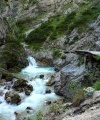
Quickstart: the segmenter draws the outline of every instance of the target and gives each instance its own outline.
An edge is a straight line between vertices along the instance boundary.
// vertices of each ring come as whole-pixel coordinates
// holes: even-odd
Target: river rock
[[[34,110],[30,107],[25,108],[28,110]]]
[[[66,64],[72,64],[77,65],[78,63],[78,55],[73,53],[68,53],[66,56]]]
[[[18,104],[16,105],[20,104],[21,100],[21,99],[18,93],[13,91],[8,91],[10,92],[6,92],[5,96],[5,100],[9,103],[14,104]]]
[[[48,65],[52,66],[53,64],[52,60],[53,62],[53,58],[52,51],[48,51],[50,50],[46,51],[43,51],[37,52],[34,56],[36,59],[39,65],[43,65],[47,66]]]
[[[87,97],[89,97],[93,96],[93,94],[95,91],[95,89],[91,87],[88,87],[83,89],[86,93]]]
[[[44,78],[44,75],[41,75],[39,76],[41,80],[42,79]]]
[[[47,88],[46,90],[46,94],[52,93],[51,92],[51,90]]]
[[[53,59],[53,63],[57,71],[58,71],[63,67],[65,63],[65,59],[59,58],[54,60]]]
[[[46,84],[46,86],[51,86],[55,84],[55,80],[54,79],[56,75],[57,74],[55,74],[51,76]]]
[[[46,101],[46,105],[50,105],[52,102],[50,101]]]
[[[28,95],[30,95],[33,90],[33,89],[32,85],[28,85],[23,89],[25,90],[25,94]]]
[[[22,79],[19,79],[15,81],[13,87],[13,88],[18,89],[18,87],[25,87],[27,85],[27,81]]]
[[[33,89],[32,85],[27,84],[27,81],[22,79],[19,79],[15,81],[13,87],[14,89],[21,92],[25,92],[26,95],[30,95],[30,94],[33,90]]]
[[[51,86],[55,84],[55,81],[53,80],[49,80],[46,84],[46,86]]]

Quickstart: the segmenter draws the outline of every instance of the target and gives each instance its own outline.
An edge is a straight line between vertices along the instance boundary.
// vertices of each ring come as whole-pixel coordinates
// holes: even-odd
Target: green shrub
[[[69,85],[72,90],[77,90],[77,83],[73,82],[70,82],[70,85]]]
[[[36,120],[42,120],[43,114],[40,110],[36,115]]]
[[[75,28],[78,28],[80,32],[84,31],[88,24],[88,23],[95,19],[99,15],[100,11],[100,1],[95,7],[92,3],[81,5],[79,9],[75,11],[74,11],[70,14],[66,15],[68,16],[61,15],[57,15],[50,18],[48,22],[42,23],[42,25],[30,33],[26,39],[24,40],[29,44],[31,44],[35,42],[38,43],[38,42],[42,44],[49,36],[50,38],[48,39],[53,40],[54,40],[61,36],[63,34],[68,33]],[[76,37],[74,42],[70,43],[71,44],[72,44],[79,39],[77,38],[79,37]]]
[[[84,100],[85,96],[83,89],[79,89],[81,90],[77,90],[76,94],[74,96],[72,101],[73,105],[73,106],[77,107],[76,106],[80,105],[80,103]]]
[[[62,53],[61,54],[60,58],[62,59],[66,59],[66,54]]]
[[[100,55],[94,55],[93,58],[99,61],[100,61]]]
[[[52,103],[50,106],[50,112],[52,112],[57,113],[62,107],[62,102],[58,102],[56,103]]]
[[[60,49],[56,48],[55,48],[53,52],[53,57],[60,57],[61,53]]]
[[[11,70],[11,69],[15,70],[19,69],[18,70],[23,67],[24,67],[24,65],[22,61],[24,56],[23,53],[25,52],[24,49],[20,43],[15,37],[12,33],[10,33],[7,35],[5,47],[3,49],[1,54],[2,56],[2,60],[5,64],[7,68],[7,69]]]
[[[40,51],[41,47],[41,43],[34,43],[29,46],[29,47],[36,51]]]
[[[35,4],[39,1],[36,0],[29,0],[29,3]]]
[[[95,90],[100,90],[100,81],[98,81],[93,84],[93,88],[95,88]]]
[[[38,43],[36,42],[43,43],[46,39],[52,32],[53,28],[49,23],[50,22],[46,22],[44,23],[38,28],[31,32],[25,40],[26,42],[30,44],[35,42]]]

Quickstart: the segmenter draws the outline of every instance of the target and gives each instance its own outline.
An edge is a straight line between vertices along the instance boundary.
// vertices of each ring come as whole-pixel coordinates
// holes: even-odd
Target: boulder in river
[[[46,94],[52,93],[51,92],[51,90],[47,88],[46,90]]]
[[[16,105],[20,104],[21,100],[21,99],[18,93],[14,91],[8,91],[10,92],[6,92],[5,96],[5,100],[9,103],[14,104],[18,104]]]
[[[21,92],[25,92],[26,95],[30,95],[30,94],[33,90],[33,89],[32,85],[27,84],[27,81],[22,79],[18,79],[18,80],[14,82],[13,88],[18,91]]]
[[[28,85],[23,89],[25,90],[25,94],[28,95],[30,95],[33,90],[33,89],[32,85]]]
[[[19,87],[25,87],[27,85],[27,81],[22,79],[19,79],[15,81],[13,87],[14,88],[17,90]]]
[[[44,78],[44,75],[41,75],[39,76],[41,80],[42,79]]]

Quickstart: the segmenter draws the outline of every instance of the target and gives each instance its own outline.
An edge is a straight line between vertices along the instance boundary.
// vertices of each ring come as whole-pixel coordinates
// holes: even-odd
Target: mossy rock
[[[21,99],[18,93],[13,91],[8,91],[10,92],[6,92],[5,96],[5,100],[9,103],[14,104],[20,104],[21,100]]]
[[[19,80],[15,81],[13,87],[17,89],[19,88],[17,87],[25,87],[27,85],[27,81],[22,79],[17,79]]]
[[[3,62],[6,66],[6,69],[9,70],[14,71],[12,72],[19,71],[20,71],[20,69],[26,66],[27,64],[28,66],[28,60],[27,62],[26,57],[27,57],[25,51],[23,47],[18,40],[16,40],[13,36],[9,35],[8,35],[6,39],[6,43],[4,48],[3,49],[1,53],[1,58],[2,56],[1,61],[2,64]]]
[[[27,81],[23,79],[19,79],[15,81],[13,86],[14,90],[21,92],[25,92],[26,95],[30,95],[30,94],[33,90],[33,86],[28,84],[27,85]]]
[[[15,79],[15,76],[10,72],[4,69],[0,68],[0,79],[2,79],[3,81],[3,79],[8,82],[8,81],[12,81],[14,77]]]

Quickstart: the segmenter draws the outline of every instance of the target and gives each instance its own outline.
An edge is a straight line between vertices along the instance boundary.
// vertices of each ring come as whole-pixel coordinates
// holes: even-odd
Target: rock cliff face
[[[34,17],[39,14],[41,14],[39,13],[43,14],[42,12],[48,13],[47,12],[57,11],[59,7],[60,8],[62,5],[63,4],[67,3],[65,2],[69,2],[71,1],[61,0],[47,0],[49,1],[45,0],[32,0],[34,1],[30,0],[31,1],[27,0],[24,1],[22,0],[17,1],[19,0],[16,1],[16,0],[11,1],[13,0],[7,0],[9,1],[4,0],[6,1],[3,1],[0,3],[5,4],[5,9],[7,10],[2,9],[4,10],[0,12],[3,12],[3,16],[8,16],[9,18],[9,15],[13,16],[19,19],[25,19],[27,17]]]
[[[32,0],[34,1],[30,0],[24,0],[26,1],[20,0],[6,0],[8,1],[4,0],[4,1],[2,0],[1,3],[1,5],[4,5],[0,7],[3,9],[0,11],[2,14],[2,16],[5,16],[9,18],[10,15],[10,17],[12,16],[16,18],[17,19],[24,19],[28,17],[35,17],[39,14],[41,13],[42,14],[46,13],[50,12],[48,13],[53,12],[51,13],[56,12],[60,12],[62,10],[62,6],[67,4],[67,3],[71,4],[69,3],[73,3],[74,7],[77,4],[83,3],[87,0],[81,1],[83,0],[72,0],[74,1],[68,0]]]
[[[0,68],[3,68],[7,70],[14,69],[12,70],[16,69],[15,70],[19,69],[19,70],[27,65],[28,63],[26,59],[27,56],[26,55],[25,51],[23,47],[20,43],[19,40],[14,37],[14,34],[12,30],[9,25],[9,23],[6,18],[0,17]]]
[[[100,78],[98,74],[99,72],[100,74],[99,68],[100,70],[99,63],[94,60],[91,63],[91,59],[88,59],[87,62],[89,63],[86,63],[86,60],[84,58],[85,55],[82,56],[80,53],[80,55],[69,53],[68,52],[66,56],[66,60],[65,62],[66,66],[64,65],[65,66],[61,69],[59,81],[58,80],[55,84],[55,91],[57,94],[65,96],[66,99],[70,99],[75,93],[74,89],[73,91],[72,89],[72,85],[73,83],[77,84],[77,89],[79,86],[79,88],[83,86],[85,84],[86,86],[91,85],[91,82],[95,81]],[[83,35],[78,41],[71,45],[69,45],[66,47],[66,51],[69,52],[70,50],[70,52],[81,49],[86,50],[95,50],[99,51],[100,50],[99,43],[100,34],[98,33],[100,32],[99,25],[100,20],[99,17],[94,22],[89,25],[87,33],[82,33]],[[74,30],[73,30],[69,36],[70,42],[76,35],[81,36],[79,33]]]
[[[4,45],[7,31],[8,31],[8,27],[6,22],[4,22],[3,18],[0,18],[0,46]]]

